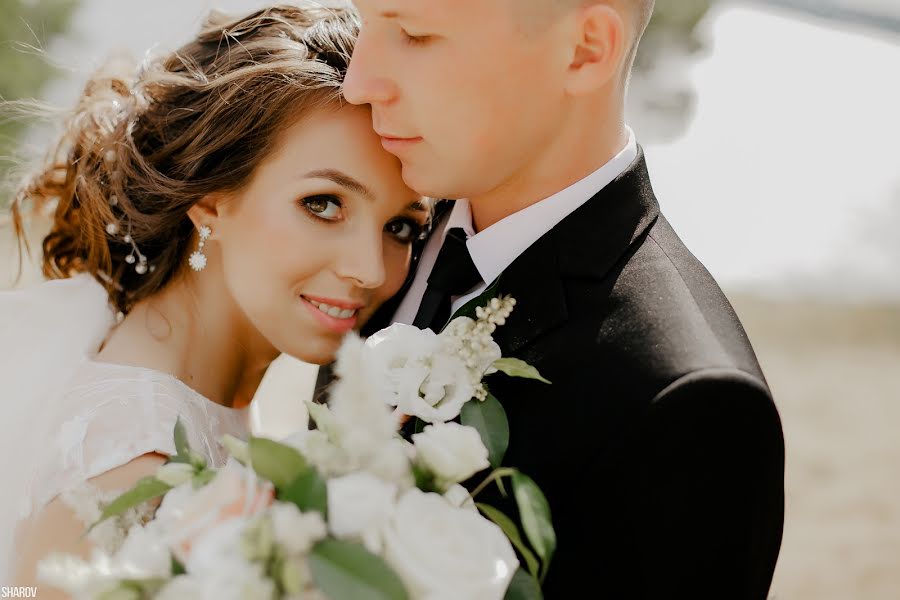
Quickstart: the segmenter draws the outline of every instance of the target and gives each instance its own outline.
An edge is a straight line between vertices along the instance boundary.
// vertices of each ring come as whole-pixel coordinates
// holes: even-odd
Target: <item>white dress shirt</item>
[[[474,231],[469,200],[457,200],[449,216],[428,241],[421,257],[415,279],[393,318],[394,322],[412,324],[424,296],[428,280],[448,231],[453,228],[462,228],[466,234],[468,251],[483,281],[467,294],[453,298],[452,308],[453,312],[481,293],[530,246],[624,172],[637,156],[638,152],[635,134],[626,126],[628,138],[626,145],[614,158],[586,177],[563,190],[507,217],[478,233]]]

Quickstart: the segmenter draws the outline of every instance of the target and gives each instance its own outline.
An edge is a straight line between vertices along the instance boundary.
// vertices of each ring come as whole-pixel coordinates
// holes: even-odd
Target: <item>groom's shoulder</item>
[[[754,382],[767,391],[764,378],[747,335],[735,311],[718,284],[703,265],[687,248],[664,217],[660,215],[602,282],[594,282],[600,289],[586,290],[587,282],[572,282],[569,296],[570,326],[585,328],[592,339],[593,352],[588,352],[601,368],[603,363],[610,362],[621,372],[640,377],[660,388],[688,375],[700,373],[734,373],[736,378]]]

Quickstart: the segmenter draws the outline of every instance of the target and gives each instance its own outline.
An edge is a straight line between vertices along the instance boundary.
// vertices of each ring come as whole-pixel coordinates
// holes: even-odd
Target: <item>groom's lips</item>
[[[403,150],[423,140],[421,137],[400,137],[387,134],[383,134],[379,132],[378,134],[381,138],[382,145],[387,151],[392,153]]]

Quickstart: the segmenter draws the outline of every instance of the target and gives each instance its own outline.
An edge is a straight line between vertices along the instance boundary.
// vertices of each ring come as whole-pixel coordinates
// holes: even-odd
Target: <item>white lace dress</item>
[[[15,556],[14,537],[17,524],[61,493],[149,452],[174,454],[173,430],[178,417],[184,422],[192,448],[204,453],[213,465],[224,464],[225,454],[218,441],[226,433],[245,439],[249,434],[249,409],[232,409],[212,402],[172,376],[149,369],[98,362],[94,356],[115,321],[103,288],[87,275],[68,280],[50,282],[25,290],[0,293],[0,473],[0,586],[11,586],[10,571]]]

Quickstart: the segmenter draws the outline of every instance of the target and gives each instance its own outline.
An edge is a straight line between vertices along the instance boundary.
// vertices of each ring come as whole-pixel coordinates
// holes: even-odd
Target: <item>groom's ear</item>
[[[579,9],[576,15],[576,26],[573,32],[574,38],[572,46],[574,50],[568,73],[567,90],[572,96],[582,96],[598,91],[617,79],[622,71],[625,57],[629,45],[626,21],[617,5],[602,3],[591,3]]]

